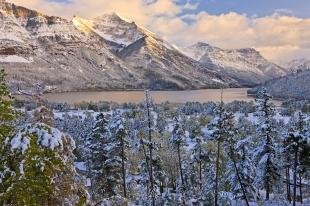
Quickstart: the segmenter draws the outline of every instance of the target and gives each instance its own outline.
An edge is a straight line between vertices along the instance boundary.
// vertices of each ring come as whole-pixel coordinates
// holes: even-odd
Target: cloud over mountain
[[[216,46],[229,49],[233,48],[252,47],[257,49],[270,60],[278,62],[297,58],[308,57],[310,54],[310,19],[295,17],[288,13],[276,11],[272,15],[260,17],[252,17],[234,12],[213,15],[206,12],[201,12],[195,13],[195,8],[199,7],[199,4],[187,2],[183,3],[175,0],[154,0],[150,1],[142,0],[80,0],[73,0],[66,2],[54,2],[43,0],[10,0],[12,2],[42,11],[49,14],[69,17],[76,15],[87,17],[92,17],[97,16],[103,13],[114,11],[161,35],[167,40],[177,45],[188,45],[200,41],[207,42]]]

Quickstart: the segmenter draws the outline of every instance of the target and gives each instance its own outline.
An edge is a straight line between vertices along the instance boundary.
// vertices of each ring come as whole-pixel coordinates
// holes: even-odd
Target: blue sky
[[[264,16],[273,14],[276,10],[284,10],[291,11],[294,16],[303,17],[310,17],[310,0],[193,0],[189,2],[199,2],[198,10],[202,11],[206,11],[211,14],[215,14],[217,15],[222,13],[226,13],[232,11],[239,13],[245,13],[249,16]],[[186,2],[186,0],[181,1]]]
[[[290,15],[292,15],[303,18],[310,17],[310,0],[179,0],[177,4],[184,4],[188,2],[193,3],[191,4],[200,3],[196,10],[188,11],[186,13],[196,13],[201,11],[205,11],[211,14],[218,15],[223,13],[227,13],[232,11],[243,14],[247,14],[249,16],[256,16],[260,17],[264,16],[271,15],[276,12],[281,12]],[[66,3],[70,2],[70,0],[48,0],[50,1]],[[153,1],[149,0],[147,1]]]

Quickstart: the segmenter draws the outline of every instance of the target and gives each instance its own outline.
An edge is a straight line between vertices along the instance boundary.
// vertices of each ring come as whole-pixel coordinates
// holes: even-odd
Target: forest
[[[272,102],[272,98],[263,87],[253,102],[235,101],[230,103],[216,102],[176,104],[167,102],[159,104],[154,103],[149,91],[145,91],[145,101],[138,104],[129,103],[119,104],[109,102],[87,103],[72,105],[47,102],[38,94],[29,94],[28,100],[19,100],[12,97],[5,82],[5,73],[0,71],[0,205],[11,206],[81,206],[85,205],[108,206],[128,205],[163,206],[186,205],[205,206],[261,206],[310,205],[310,101],[284,101],[281,107],[276,107]]]

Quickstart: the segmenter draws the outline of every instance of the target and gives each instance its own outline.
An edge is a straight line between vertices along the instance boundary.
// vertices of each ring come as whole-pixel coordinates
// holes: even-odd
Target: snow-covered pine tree
[[[64,113],[61,118],[56,118],[54,121],[54,126],[60,130],[69,134],[75,141],[76,145],[75,154],[79,162],[80,161],[86,161],[87,159],[87,148],[86,144],[87,140],[91,134],[95,123],[95,118],[92,113],[87,112],[82,115],[83,116],[77,115],[69,115],[68,113]]]
[[[252,136],[247,136],[237,141],[235,145],[235,157],[237,168],[240,174],[240,179],[239,181],[235,171],[234,175],[235,183],[234,185],[233,183],[233,189],[234,189],[241,193],[241,187],[240,180],[243,185],[244,189],[244,192],[249,200],[251,199],[255,201],[256,202],[259,197],[258,191],[254,184],[254,179],[256,171],[255,169],[256,169],[252,159],[251,152],[253,141]]]
[[[240,134],[236,125],[235,124],[234,115],[230,112],[223,111],[223,119],[224,127],[223,127],[225,130],[223,134],[224,134],[224,148],[229,158],[228,165],[228,169],[231,176],[229,180],[232,185],[232,187],[236,197],[241,196],[241,200],[245,200],[246,205],[249,206],[248,196],[247,191],[246,185],[244,183],[242,172],[243,172],[240,168],[240,157],[237,151],[236,144],[240,137]]]
[[[309,140],[308,142],[306,123],[304,115],[300,112],[298,112],[297,117],[292,117],[291,127],[285,140],[286,146],[286,156],[291,158],[287,161],[292,160],[292,163],[288,161],[287,165],[293,165],[293,205],[296,205],[297,198],[297,194],[298,176],[299,174],[301,180],[302,173],[307,170],[305,169],[308,167],[307,162],[309,163],[309,156],[306,155],[307,151],[309,148]],[[301,192],[302,185],[300,181],[299,187]],[[290,182],[290,177],[286,180]]]
[[[193,171],[191,171],[191,176],[190,180],[192,188],[191,191],[193,192],[193,196],[197,201],[201,201],[203,198],[204,194],[203,185],[205,182],[206,177],[204,176],[207,164],[211,161],[210,159],[208,150],[205,144],[205,140],[202,136],[201,127],[198,121],[193,124],[195,124],[194,129],[191,136],[194,141],[194,146],[191,152],[192,152],[191,157],[191,163],[193,166]]]
[[[220,202],[219,193],[223,187],[223,182],[220,187],[219,183],[224,181],[223,176],[223,167],[227,167],[230,174],[230,179],[227,180],[232,185],[234,192],[236,188],[240,189],[241,197],[248,205],[248,201],[247,192],[245,186],[243,182],[241,173],[238,162],[238,156],[235,147],[236,143],[238,140],[239,133],[235,125],[234,115],[230,112],[225,111],[224,104],[222,100],[217,107],[215,112],[216,116],[210,126],[212,131],[209,138],[216,142],[216,153],[215,174],[215,178],[214,182],[215,186],[214,191],[214,205],[216,206],[222,204]],[[224,164],[227,161],[228,165]]]
[[[27,124],[20,128],[17,134],[11,138],[7,138],[6,145],[10,150],[7,151],[7,159],[5,167],[8,172],[2,182],[6,187],[1,197],[1,202],[5,205],[22,205],[26,206],[47,205],[56,205],[75,204],[79,202],[86,202],[86,194],[82,184],[78,181],[73,162],[74,158],[73,151],[75,147],[74,141],[71,137],[48,125],[42,122]],[[39,115],[44,117],[44,114]]]
[[[215,113],[217,114],[211,123],[211,128],[212,132],[209,138],[217,143],[216,144],[216,156],[215,169],[214,190],[214,205],[217,206],[219,205],[219,190],[220,172],[220,168],[222,164],[221,157],[221,149],[222,145],[221,145],[225,139],[225,125],[224,104],[222,100],[221,102],[217,107]]]
[[[107,155],[103,152],[106,146],[107,140],[110,135],[108,119],[104,114],[101,113],[96,116],[96,122],[91,134],[87,139],[86,145],[87,149],[87,159],[88,173],[88,177],[91,181],[91,195],[94,200],[99,200],[107,195],[106,190],[106,175],[103,169],[104,163],[107,159]]]
[[[309,126],[310,126],[309,124],[307,128],[305,128],[305,130],[303,140],[301,144],[301,149],[299,157],[299,160],[300,164],[298,169],[299,173],[299,186],[300,202],[303,203],[303,191],[304,187],[303,182],[303,178],[305,178],[309,180],[310,174],[310,130]]]
[[[148,90],[146,90],[145,93],[144,115],[145,116],[141,123],[144,127],[145,127],[142,132],[144,134],[141,136],[140,143],[140,147],[143,153],[144,157],[144,159],[141,165],[142,171],[140,172],[145,173],[147,173],[148,178],[146,186],[147,190],[148,197],[150,198],[151,206],[155,206],[156,202],[156,189],[154,171],[154,160],[155,160],[154,156],[155,144],[153,134],[154,136],[154,124],[152,112],[154,107],[151,97]]]
[[[126,159],[127,161],[126,152],[126,148],[128,147],[128,143],[126,137],[127,133],[122,116],[120,112],[115,111],[112,116],[109,127],[110,131],[110,135],[108,138],[107,143],[104,148],[104,152],[106,153],[107,157],[106,161],[104,163],[104,170],[106,171],[107,183],[109,188],[109,192],[113,195],[117,194],[121,191],[117,191],[117,187],[119,189],[121,184],[123,191],[123,195],[126,199],[127,195],[126,176]]]
[[[185,132],[184,127],[181,123],[182,121],[181,117],[176,117],[174,118],[174,122],[172,134],[170,141],[177,153],[178,159],[179,175],[181,183],[180,191],[184,193],[185,187],[184,172],[182,154],[182,149],[185,143]]]
[[[275,143],[277,139],[277,132],[276,132],[272,122],[274,113],[274,107],[271,101],[272,97],[268,93],[264,87],[259,93],[256,100],[257,106],[257,110],[256,114],[258,118],[257,128],[257,135],[258,135],[256,148],[254,148],[253,159],[255,160],[257,168],[257,173],[255,179],[255,183],[259,189],[264,189],[266,193],[265,199],[269,200],[273,187],[275,183],[279,178],[278,168],[277,161],[278,163],[277,154],[277,149]]]

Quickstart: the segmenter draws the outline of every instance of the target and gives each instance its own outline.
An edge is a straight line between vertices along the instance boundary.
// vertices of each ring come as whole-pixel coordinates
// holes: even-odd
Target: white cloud
[[[224,48],[232,48],[253,47],[259,50],[266,57],[274,61],[280,61],[287,60],[298,57],[310,57],[310,19],[302,18],[298,18],[291,15],[289,10],[277,10],[273,15],[262,17],[251,17],[233,12],[217,15],[212,15],[206,12],[201,12],[197,14],[186,14],[186,10],[195,10],[198,6],[198,4],[187,3],[183,5],[178,4],[178,0],[86,0],[72,0],[71,3],[64,4],[42,0],[10,0],[15,3],[26,6],[30,8],[36,9],[48,14],[69,17],[76,15],[91,18],[109,12],[114,11],[161,35],[167,40],[177,45],[186,45],[194,43],[198,41],[203,41]],[[187,20],[190,20],[190,25]]]
[[[198,2],[193,4],[189,2],[187,2],[183,7],[184,10],[196,10],[198,8],[199,4]]]

